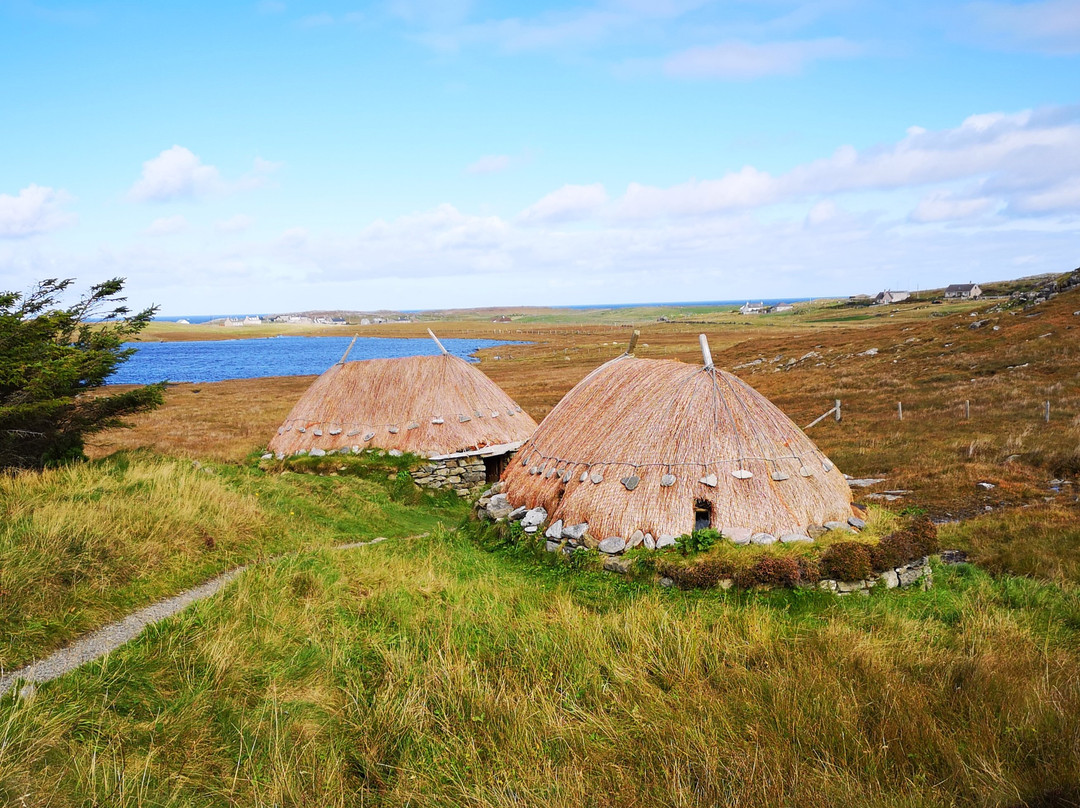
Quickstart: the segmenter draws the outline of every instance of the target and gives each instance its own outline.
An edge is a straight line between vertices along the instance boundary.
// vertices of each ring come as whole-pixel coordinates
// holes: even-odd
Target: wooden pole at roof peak
[[[635,348],[639,338],[640,334],[639,330],[635,329],[632,334],[629,343],[626,353],[629,357],[634,355]]]
[[[358,334],[354,334],[354,336],[338,364],[344,364],[356,341],[358,337]]]
[[[427,331],[427,332],[431,338],[436,344],[444,355],[450,354],[430,328]]]
[[[704,334],[699,334],[699,340],[704,364],[706,369],[712,369],[714,365],[706,335]]]

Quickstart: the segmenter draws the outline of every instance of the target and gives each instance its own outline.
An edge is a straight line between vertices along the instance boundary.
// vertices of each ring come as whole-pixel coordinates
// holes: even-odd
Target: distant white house
[[[772,312],[777,313],[786,312],[794,310],[795,306],[793,304],[781,303],[773,307],[772,308]]]
[[[946,289],[944,295],[945,299],[976,299],[982,296],[983,291],[978,284],[970,283],[965,284],[951,284]]]
[[[753,304],[746,302],[739,310],[742,315],[752,315],[766,313],[770,311],[770,307],[763,303]]]
[[[886,290],[879,293],[874,299],[875,305],[885,305],[898,303],[907,300],[911,297],[911,293],[907,291]]]
[[[227,327],[240,327],[261,324],[261,318],[257,316],[247,316],[243,318],[226,318],[223,324]]]

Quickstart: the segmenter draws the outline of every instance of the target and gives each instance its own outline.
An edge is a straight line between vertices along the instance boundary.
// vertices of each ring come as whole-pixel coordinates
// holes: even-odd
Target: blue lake
[[[161,381],[206,383],[231,379],[276,376],[321,374],[342,357],[353,337],[314,337],[283,336],[274,338],[173,342],[139,342],[127,344],[137,351],[108,381],[114,384],[147,384]],[[438,354],[438,349],[430,339],[374,338],[359,338],[349,355],[349,361],[366,359]],[[470,360],[470,354],[482,348],[513,344],[502,341],[479,339],[442,339],[443,344],[450,353]]]

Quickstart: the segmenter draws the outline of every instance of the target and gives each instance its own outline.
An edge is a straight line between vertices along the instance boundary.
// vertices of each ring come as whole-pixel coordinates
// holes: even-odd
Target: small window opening
[[[696,500],[694,506],[694,530],[702,530],[711,527],[712,519],[712,505],[708,501],[702,500]]]

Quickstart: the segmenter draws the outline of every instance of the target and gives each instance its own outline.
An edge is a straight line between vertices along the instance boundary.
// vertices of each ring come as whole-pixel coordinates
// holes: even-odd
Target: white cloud
[[[1074,177],[1066,181],[1044,188],[1017,194],[1010,200],[1010,209],[1020,213],[1042,213],[1060,211],[1080,211],[1080,177]]]
[[[922,223],[953,221],[967,219],[981,215],[991,210],[995,205],[994,199],[985,198],[958,198],[948,192],[936,191],[924,196],[912,212],[910,217],[912,221]]]
[[[967,9],[976,29],[989,37],[992,43],[1009,49],[1026,50],[1065,55],[1080,53],[1080,4],[1074,0],[1042,0],[1035,2],[1014,3],[1004,2],[980,2],[969,4]]]
[[[218,231],[224,233],[237,233],[249,229],[255,222],[254,218],[245,214],[237,214],[226,219],[218,221],[214,226]]]
[[[791,75],[799,73],[810,63],[826,59],[852,58],[864,52],[862,47],[841,37],[798,41],[755,43],[740,41],[729,41],[710,46],[691,48],[668,57],[661,65],[665,75],[680,78],[745,80],[774,75]]]
[[[844,145],[828,157],[802,164],[783,174],[775,175],[749,166],[714,180],[694,180],[665,188],[632,183],[615,205],[618,215],[632,219],[711,215],[719,212],[743,210],[816,196],[855,192],[886,191],[965,181],[982,181],[982,195],[1021,205],[1024,197],[1067,181],[1080,182],[1080,108],[1057,108],[1011,114],[996,113],[971,116],[956,128],[930,132],[914,127],[897,143],[860,150]],[[1068,190],[1047,199],[1043,204],[1071,205]]]
[[[157,218],[149,225],[145,231],[147,235],[156,236],[163,236],[175,234],[181,232],[187,228],[188,224],[187,219],[182,215],[175,215],[173,216]]]
[[[807,225],[814,227],[823,225],[836,219],[839,213],[837,205],[831,200],[822,200],[814,205],[807,214],[806,219]]]
[[[508,155],[486,155],[467,166],[466,171],[471,174],[485,174],[496,173],[504,171],[512,165],[513,159]]]
[[[141,178],[130,189],[129,196],[138,201],[150,201],[157,202],[208,195],[220,192],[224,184],[216,167],[203,164],[200,158],[184,147],[176,145],[163,151],[156,157],[144,162]]]
[[[64,205],[72,200],[71,196],[64,191],[32,184],[19,191],[17,195],[0,194],[0,238],[22,238],[49,231],[62,227],[75,221],[76,217],[64,209]]]
[[[378,219],[359,229],[290,228],[270,237],[145,239],[67,255],[58,241],[0,240],[0,266],[24,285],[60,264],[83,276],[125,275],[131,285],[188,312],[199,311],[210,293],[220,298],[235,292],[257,309],[352,307],[361,308],[662,300],[832,294],[938,285],[962,265],[962,280],[999,277],[1003,267],[1023,266],[1022,274],[1070,269],[1076,262],[1076,234],[1080,216],[1080,107],[975,115],[949,129],[910,128],[894,141],[863,150],[847,146],[776,175],[751,165],[728,174],[661,187],[632,183],[621,197],[611,200],[603,184],[564,185],[541,197],[517,216],[475,214],[448,203],[392,219]],[[243,224],[242,214],[218,223],[219,231]]]
[[[216,166],[204,164],[200,158],[184,146],[174,145],[143,164],[142,174],[129,191],[128,195],[130,199],[141,202],[162,202],[200,198],[266,186],[269,175],[281,165],[256,157],[253,171],[232,182],[224,180]]]
[[[545,196],[520,213],[519,221],[529,224],[540,223],[565,222],[589,218],[608,202],[608,195],[603,185],[599,183],[590,185],[567,185]]]

